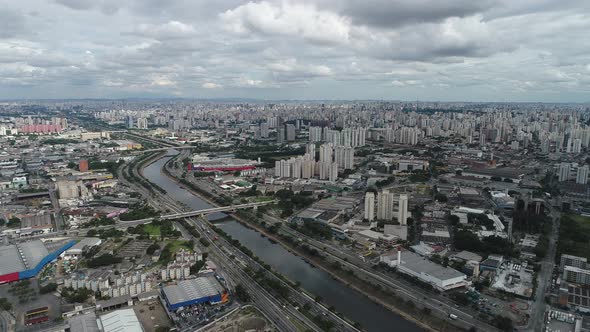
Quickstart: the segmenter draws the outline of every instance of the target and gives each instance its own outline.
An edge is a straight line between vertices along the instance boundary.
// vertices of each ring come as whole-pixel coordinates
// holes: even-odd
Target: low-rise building
[[[465,274],[456,270],[435,263],[410,251],[404,251],[396,250],[380,256],[380,262],[385,264],[391,267],[395,267],[401,273],[407,274],[431,285],[439,290],[444,291],[466,286],[468,285]]]

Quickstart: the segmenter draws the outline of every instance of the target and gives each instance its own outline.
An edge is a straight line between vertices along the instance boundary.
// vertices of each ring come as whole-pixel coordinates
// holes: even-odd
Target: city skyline
[[[206,99],[226,98],[264,100],[394,100],[532,102],[587,102],[590,88],[590,59],[585,51],[589,45],[584,36],[590,25],[588,4],[582,1],[531,1],[514,3],[509,1],[456,1],[441,3],[430,1],[372,1],[360,3],[352,1],[261,1],[257,2],[223,1],[213,3],[173,1],[164,3],[140,1],[121,4],[115,1],[80,1],[58,0],[48,2],[31,0],[18,2],[1,1],[0,19],[0,99],[156,98],[167,97]]]

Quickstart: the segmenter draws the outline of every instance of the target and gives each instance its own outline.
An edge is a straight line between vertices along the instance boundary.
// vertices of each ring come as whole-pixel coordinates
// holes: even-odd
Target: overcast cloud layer
[[[105,98],[173,96],[193,98],[237,97],[269,99],[371,99],[501,101],[590,101],[590,1],[586,0],[345,0],[251,1],[221,0],[209,1],[187,0],[0,0],[0,98]]]

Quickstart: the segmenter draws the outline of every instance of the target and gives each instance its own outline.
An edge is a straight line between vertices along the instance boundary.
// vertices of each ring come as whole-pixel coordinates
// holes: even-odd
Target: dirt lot
[[[252,330],[259,331],[275,331],[271,324],[262,316],[258,310],[250,306],[249,307],[243,308],[233,313],[206,329],[203,331],[210,332],[235,332]]]
[[[165,311],[160,302],[156,299],[134,305],[134,310],[139,319],[140,322],[146,331],[155,331],[157,327],[171,327],[172,325]]]

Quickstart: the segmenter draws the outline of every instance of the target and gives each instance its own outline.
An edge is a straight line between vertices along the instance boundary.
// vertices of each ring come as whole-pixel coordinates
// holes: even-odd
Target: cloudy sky
[[[590,101],[590,0],[315,0],[280,1],[194,0],[0,0],[0,98],[102,98],[171,96],[194,98],[239,97],[270,99],[372,99],[498,101]]]

